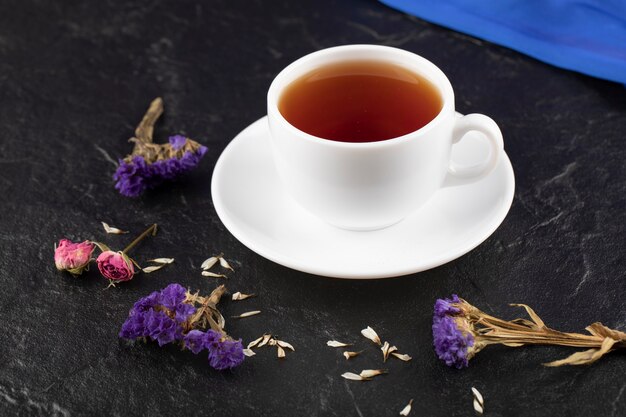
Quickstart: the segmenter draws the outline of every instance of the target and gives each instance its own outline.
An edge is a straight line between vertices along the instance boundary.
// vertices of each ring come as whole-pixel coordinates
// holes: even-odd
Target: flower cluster
[[[153,144],[153,137],[154,125],[163,112],[163,101],[160,97],[152,101],[148,110],[135,131],[135,136],[129,140],[135,144],[132,153],[119,161],[119,165],[113,177],[116,182],[115,187],[123,196],[136,197],[142,194],[145,190],[152,189],[166,181],[174,179],[196,167],[208,149],[189,138],[180,135],[170,136],[167,144]]]
[[[187,150],[183,152],[181,156],[175,155],[169,158],[157,160],[151,163],[147,162],[143,155],[135,155],[127,160],[119,160],[120,164],[113,177],[116,182],[115,187],[122,195],[130,197],[136,197],[142,194],[146,190],[154,188],[168,180],[172,180],[196,167],[208,150],[205,146],[200,145],[194,150]],[[180,153],[188,139],[179,135],[169,137],[169,143],[172,149]]]
[[[226,335],[223,330],[212,317],[216,312],[214,305],[225,291],[225,286],[220,286],[214,291],[211,296],[206,298],[188,293],[181,285],[174,283],[161,290],[140,299],[135,303],[121,329],[119,336],[126,339],[149,339],[155,341],[161,346],[169,343],[178,342],[185,348],[196,354],[207,349],[210,367],[220,370],[234,368],[242,363],[244,359],[243,348],[241,340],[233,340]],[[206,322],[213,323],[213,327],[205,331],[197,328]],[[194,307],[195,301],[201,304],[199,308]]]
[[[468,361],[474,353],[472,349],[475,343],[472,332],[467,330],[468,324],[464,322],[464,317],[457,315],[462,311],[456,306],[461,302],[457,295],[452,295],[452,299],[438,299],[435,304],[432,329],[435,351],[439,358],[445,362],[447,366],[453,366],[459,369],[468,366]]]
[[[529,306],[522,304],[512,304],[512,306],[523,307],[531,320],[519,318],[508,321],[487,314],[455,295],[448,299],[437,299],[434,308],[432,331],[434,348],[438,357],[448,365],[460,369],[468,366],[471,358],[489,344],[500,344],[511,347],[519,347],[525,345],[553,345],[591,348],[584,351],[575,353],[564,359],[546,363],[545,366],[577,365],[593,363],[611,350],[618,348],[626,348],[626,333],[608,328],[600,323],[594,323],[586,328],[590,335],[562,332],[549,328]]]

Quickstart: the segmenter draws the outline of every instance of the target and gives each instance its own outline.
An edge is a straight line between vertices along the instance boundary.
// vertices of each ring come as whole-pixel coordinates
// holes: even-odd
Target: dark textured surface
[[[433,356],[430,331],[433,300],[455,291],[487,311],[513,318],[510,302],[528,303],[553,327],[577,332],[596,319],[618,329],[626,329],[624,268],[626,181],[624,134],[626,130],[626,98],[624,87],[553,68],[515,53],[412,19],[372,1],[118,1],[62,1],[4,0],[0,5],[0,376],[0,415],[93,415],[348,416],[394,416],[414,397],[414,416],[472,416],[470,385],[484,394],[488,416],[622,416],[626,414],[626,355],[614,352],[591,367],[545,368],[539,364],[571,354],[568,348],[489,348],[479,354],[466,371],[448,369]],[[516,174],[517,188],[511,212],[498,230],[484,244],[454,262],[414,276],[371,282],[344,281],[308,276],[262,259],[235,240],[219,221],[212,206],[209,184],[214,163],[231,137],[265,113],[265,93],[273,76],[290,61],[320,48],[347,43],[376,43],[401,47],[431,59],[448,74],[456,91],[459,112],[485,112],[499,122]],[[205,359],[171,348],[122,343],[116,336],[130,306],[138,297],[174,281],[208,293],[216,283],[198,275],[202,259],[223,250],[238,270],[228,282],[231,291],[258,292],[259,298],[222,305],[226,316],[258,308],[263,315],[229,323],[230,333],[247,341],[269,331],[294,344],[297,351],[280,362],[266,349],[233,372],[219,373],[209,368]],[[161,139],[176,131],[190,135],[211,148],[201,167],[184,181],[132,201],[118,195],[112,185],[113,160],[131,150],[126,141],[150,100],[162,94],[167,112],[156,132]],[[100,219],[138,233],[154,221],[162,227],[158,236],[143,243],[135,253],[139,262],[154,256],[176,257],[172,266],[109,291],[95,269],[78,279],[56,272],[52,260],[53,245],[59,238],[98,239],[120,249],[130,236],[103,235]],[[389,375],[364,384],[342,380],[341,372],[380,367],[379,352],[358,335],[367,324],[415,358],[410,363],[388,362]],[[354,342],[366,353],[350,362],[324,343],[331,338]]]

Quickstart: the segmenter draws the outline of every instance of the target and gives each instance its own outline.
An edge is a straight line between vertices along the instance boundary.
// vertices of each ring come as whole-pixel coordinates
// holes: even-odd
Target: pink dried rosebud
[[[107,250],[101,253],[96,260],[99,271],[104,277],[112,281],[119,282],[129,281],[134,277],[134,268],[132,263],[128,257],[124,253]]]
[[[88,266],[91,259],[91,255],[95,247],[91,242],[87,241],[80,243],[75,243],[67,239],[61,239],[55,250],[55,254],[54,257],[56,268],[61,271],[67,271],[74,275],[80,275]]]

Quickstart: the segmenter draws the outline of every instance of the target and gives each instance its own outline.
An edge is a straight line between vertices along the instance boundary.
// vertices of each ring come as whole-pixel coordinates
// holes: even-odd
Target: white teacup
[[[425,203],[444,183],[458,185],[476,181],[488,174],[496,167],[503,148],[502,134],[496,123],[490,118],[481,114],[469,114],[460,118],[455,114],[453,89],[445,74],[431,62],[413,53],[392,47],[372,45],[347,45],[321,50],[302,57],[283,69],[272,82],[268,92],[268,116],[271,140],[276,167],[285,189],[302,207],[316,216],[337,227],[353,230],[375,230],[397,223]],[[278,107],[281,94],[290,83],[319,67],[340,62],[357,60],[380,61],[401,66],[428,79],[439,91],[442,101],[442,108],[438,115],[424,127],[400,137],[375,142],[355,143],[334,141],[315,137],[294,127],[281,114]],[[459,168],[451,159],[451,149],[468,131],[478,131],[484,134],[490,145],[490,155],[481,165]]]

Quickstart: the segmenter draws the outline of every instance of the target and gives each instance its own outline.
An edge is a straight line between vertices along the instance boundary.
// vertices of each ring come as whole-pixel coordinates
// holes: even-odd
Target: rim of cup
[[[284,68],[274,79],[269,88],[267,96],[268,114],[269,118],[278,121],[282,126],[298,136],[327,146],[358,148],[372,148],[388,146],[410,140],[427,133],[444,119],[454,108],[454,93],[450,82],[442,70],[430,61],[414,53],[402,49],[381,45],[355,44],[332,47],[320,50],[301,57]],[[423,127],[398,137],[378,141],[366,142],[345,142],[326,139],[315,136],[301,130],[289,123],[278,109],[278,104],[281,94],[288,85],[295,80],[324,64],[315,63],[321,61],[329,60],[325,64],[361,60],[387,62],[400,66],[429,80],[437,89],[442,100],[442,107],[437,115]],[[373,56],[365,58],[345,58],[341,56],[350,51],[358,53],[370,52],[387,55],[387,57]],[[396,59],[391,62],[388,58],[393,55]],[[291,76],[296,71],[296,77]],[[408,65],[409,61],[412,65]],[[415,67],[419,67],[418,71]]]

